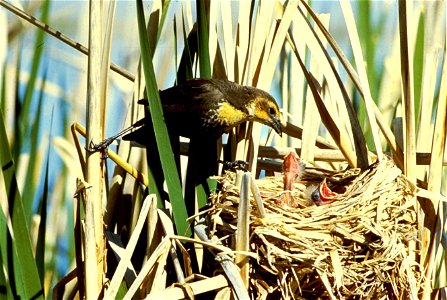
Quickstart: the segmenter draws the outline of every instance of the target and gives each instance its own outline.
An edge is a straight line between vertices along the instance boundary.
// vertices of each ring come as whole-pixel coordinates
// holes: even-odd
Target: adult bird
[[[255,87],[243,86],[227,80],[219,79],[193,79],[159,92],[160,96],[164,117],[171,140],[171,144],[178,145],[178,135],[190,138],[189,157],[194,161],[193,170],[195,184],[203,183],[209,176],[217,174],[217,154],[216,141],[224,133],[246,121],[255,121],[269,126],[281,135],[282,131],[279,108],[273,97],[268,93]],[[156,154],[155,137],[147,134],[152,131],[152,122],[150,116],[146,116],[124,131],[104,142],[106,144],[132,129],[136,129],[122,138],[126,140],[134,141],[147,147],[149,152]],[[154,175],[158,173],[162,175],[156,178],[157,186],[162,187],[163,180],[161,166],[157,155],[148,155],[149,165]],[[147,105],[147,100],[140,100],[139,103]]]
[[[281,135],[282,131],[279,108],[273,97],[269,93],[253,87],[245,86],[223,79],[191,79],[182,84],[160,91],[160,97],[168,132],[181,136],[192,138],[199,136],[216,138],[245,121],[256,121],[269,126]],[[124,139],[132,140],[144,145],[147,139],[147,129],[143,126],[146,122],[142,119],[136,123],[139,129],[125,136]],[[140,100],[139,103],[145,104],[148,100]]]

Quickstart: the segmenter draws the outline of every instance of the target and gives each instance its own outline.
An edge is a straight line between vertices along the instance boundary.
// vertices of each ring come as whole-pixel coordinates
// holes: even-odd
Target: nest
[[[400,299],[413,297],[417,298],[422,279],[420,267],[416,263],[415,250],[417,246],[417,233],[414,189],[391,160],[385,159],[359,174],[345,188],[345,192],[335,201],[323,206],[310,205],[306,195],[307,183],[295,182],[291,197],[300,203],[298,208],[282,207],[278,206],[278,199],[284,194],[282,177],[267,177],[256,181],[260,191],[267,214],[265,218],[260,218],[254,200],[251,198],[250,227],[250,251],[256,253],[255,258],[250,258],[250,270],[249,289],[252,299],[305,299]],[[239,187],[234,184],[235,174],[230,172],[217,179],[223,188],[211,198],[212,208],[208,213],[207,222],[212,236],[219,238],[224,244],[234,249],[234,238],[237,225],[239,194]]]

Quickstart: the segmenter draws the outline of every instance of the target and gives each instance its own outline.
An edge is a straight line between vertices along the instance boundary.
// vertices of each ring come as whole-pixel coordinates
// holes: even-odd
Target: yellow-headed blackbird
[[[245,121],[256,121],[269,126],[281,135],[282,131],[278,106],[274,99],[269,93],[253,87],[243,86],[227,80],[215,79],[192,79],[182,84],[160,91],[160,96],[166,123],[170,133],[190,138],[197,137],[217,137]],[[125,136],[124,140],[133,140],[141,144],[146,144],[147,129],[141,128]],[[133,128],[146,124],[141,120],[135,124]],[[140,103],[147,102],[140,99]]]
[[[213,188],[209,183],[208,178],[212,175],[217,174],[218,166],[217,151],[217,139],[224,133],[246,121],[255,121],[269,126],[281,135],[282,131],[279,108],[273,97],[265,91],[252,87],[243,86],[226,80],[209,79],[193,79],[159,92],[160,96],[164,117],[178,169],[179,169],[179,135],[190,138],[188,154],[188,164],[184,186],[184,199],[188,215],[192,216],[204,203],[203,191],[207,196]],[[107,139],[98,145],[93,146],[91,150],[103,150],[115,139],[127,133],[122,139],[134,141],[147,147],[146,156],[150,171],[152,182],[150,188],[157,188],[148,192],[158,194],[163,202],[169,199],[169,194],[165,193],[163,189],[165,180],[153,129],[151,117],[147,116],[113,137]],[[140,100],[139,103],[147,105],[147,100]],[[191,250],[190,255],[194,258],[195,252]],[[145,249],[143,246],[136,249]]]
[[[178,153],[178,136],[190,137],[189,152],[188,172],[185,196],[185,200],[194,199],[194,188],[196,184],[204,184],[209,176],[217,173],[217,152],[216,141],[219,136],[245,121],[256,121],[269,126],[281,135],[282,131],[279,108],[273,97],[268,93],[257,88],[240,85],[227,80],[209,79],[193,79],[159,92],[165,120],[173,147],[174,153]],[[161,192],[164,179],[155,141],[152,130],[145,126],[152,126],[151,118],[145,117],[126,129],[93,148],[100,149],[106,147],[115,139],[131,130],[137,129],[123,137],[124,140],[131,140],[147,147],[147,159],[159,191]],[[139,103],[148,105],[147,100],[140,100]],[[188,207],[188,211],[191,215],[194,211]],[[188,179],[192,184],[188,185]]]

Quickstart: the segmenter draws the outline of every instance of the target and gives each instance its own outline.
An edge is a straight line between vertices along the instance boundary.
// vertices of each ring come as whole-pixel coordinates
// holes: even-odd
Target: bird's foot
[[[246,172],[248,171],[247,166],[248,168],[248,162],[241,160],[236,160],[232,162],[219,160],[218,162],[223,164],[224,168],[234,171],[239,170]]]
[[[108,138],[97,144],[93,142],[93,139],[90,143],[87,149],[86,150],[91,153],[98,152],[98,151],[103,153],[106,158],[107,156],[107,149],[110,144],[114,141],[114,138],[112,137],[110,138]]]

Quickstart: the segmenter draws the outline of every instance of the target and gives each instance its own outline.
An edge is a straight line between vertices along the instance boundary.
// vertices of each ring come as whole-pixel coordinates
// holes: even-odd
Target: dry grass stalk
[[[446,84],[447,76],[445,71],[447,68],[447,63],[446,56],[444,53],[443,73],[441,80],[441,89],[439,95],[434,130],[430,164],[430,170],[428,173],[428,190],[435,193],[441,190],[443,167],[439,162],[442,161],[445,154],[445,150],[447,117],[446,109],[447,107],[447,91]],[[429,246],[425,249],[427,257],[426,261],[427,269],[426,275],[431,277],[436,260],[436,256],[443,251],[440,247],[441,238],[435,234],[426,231],[429,237],[434,237],[434,241],[430,250]],[[444,206],[440,205],[440,201],[438,197],[434,197],[429,200],[433,203],[434,211],[432,216],[425,215],[426,218],[431,217],[433,222],[437,232],[443,232],[443,221],[439,219],[439,217],[445,215]]]
[[[251,216],[250,241],[250,250],[256,253],[258,258],[251,260],[250,293],[262,298],[274,295],[285,297],[300,296],[313,298],[318,297],[346,297],[375,298],[388,297],[407,298],[416,297],[423,279],[419,266],[410,253],[409,244],[417,240],[415,200],[415,191],[397,167],[387,158],[357,176],[343,194],[333,203],[321,206],[309,206],[304,198],[305,185],[296,182],[292,194],[302,207],[295,209],[278,207],[274,202],[283,192],[283,183],[280,177],[269,177],[257,181],[263,198],[267,214],[265,218],[259,218],[255,208]],[[212,233],[223,240],[226,245],[231,246],[236,224],[239,189],[232,184],[232,173],[227,173],[225,177],[218,178],[223,185],[222,191],[212,197],[213,210],[209,212],[210,228],[215,228]]]
[[[412,22],[407,15],[412,13],[412,2],[403,1],[399,1],[399,22],[401,54],[401,74],[403,90],[403,102],[405,131],[404,140],[404,144],[405,166],[404,170],[407,177],[414,182],[416,177],[416,172],[415,168],[416,162],[415,135],[414,100],[414,89],[413,78],[414,74],[413,69],[413,60],[414,52],[413,48],[410,44],[409,37],[412,37]]]
[[[137,224],[129,241],[126,247],[126,251],[121,258],[117,267],[111,280],[110,285],[105,295],[106,298],[115,298],[118,290],[123,277],[126,272],[139,237],[148,213],[150,207],[150,203],[156,201],[154,195],[151,195],[146,198],[144,202],[138,219]]]
[[[101,153],[87,153],[86,158],[86,175],[85,179],[92,187],[86,197],[85,218],[86,233],[84,243],[85,259],[84,264],[85,284],[86,298],[97,298],[102,286],[102,280],[103,268],[97,263],[104,260],[102,256],[104,252],[102,228],[102,210],[101,205],[103,193],[103,164]],[[89,41],[88,72],[87,109],[86,113],[87,131],[86,148],[91,141],[99,141],[103,140],[103,116],[101,116],[101,81],[100,70],[99,66],[101,61],[101,32],[100,27],[101,14],[100,3],[90,2],[89,12],[90,16],[89,21]]]
[[[344,68],[363,98],[365,98],[365,93],[363,90],[363,86],[357,73],[354,69],[351,64],[348,60],[336,41],[329,32],[323,25],[315,13],[311,8],[306,2],[302,0],[301,2],[307,11],[312,17],[318,27],[323,33],[328,42],[331,46]],[[396,162],[397,165],[403,168],[403,162],[401,156],[402,154],[397,147],[395,140],[394,134],[390,129],[388,124],[383,116],[381,111],[374,102],[369,102],[373,107],[374,112],[377,124],[384,136],[392,152],[395,156]],[[387,91],[388,94],[389,87]]]
[[[383,155],[382,148],[379,136],[379,130],[376,119],[374,114],[373,103],[371,92],[368,81],[367,73],[365,65],[359,37],[355,23],[354,16],[350,2],[340,2],[347,28],[353,50],[353,54],[355,59],[358,71],[359,78],[363,88],[364,93],[363,94],[365,105],[373,139],[375,148],[377,153],[378,159],[381,160]]]
[[[187,285],[179,285],[170,287],[160,292],[151,294],[146,297],[146,299],[156,300],[159,299],[172,299],[170,300],[179,299],[185,299],[185,291],[188,291],[188,296],[192,298],[196,295],[215,290],[219,290],[225,287],[228,287],[228,281],[224,275],[218,275],[212,278],[208,278],[195,282],[191,283]]]
[[[249,268],[248,257],[241,253],[249,251],[249,233],[250,197],[249,199],[250,191],[250,173],[245,173],[242,177],[241,189],[238,213],[238,228],[236,234],[236,249],[237,253],[235,258],[235,262],[240,268],[241,276],[245,286],[248,287],[249,279]]]
[[[72,39],[63,33],[37,19],[30,14],[6,1],[1,1],[0,4],[2,6],[12,13],[40,29],[51,35],[62,42],[71,47],[86,55],[90,54],[89,53],[89,49],[81,44],[80,42]],[[125,78],[131,81],[135,81],[135,76],[129,71],[113,63],[110,63],[110,69],[119,74]],[[33,11],[28,6],[27,10],[28,12]]]

